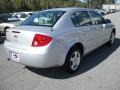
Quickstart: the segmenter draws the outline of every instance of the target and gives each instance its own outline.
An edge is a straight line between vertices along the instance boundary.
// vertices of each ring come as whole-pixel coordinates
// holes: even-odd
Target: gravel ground
[[[106,18],[110,18],[115,25],[117,30],[116,41],[115,45],[111,47],[103,46],[94,51],[85,57],[81,64],[81,68],[76,73],[71,75],[61,70],[60,68],[44,69],[25,68],[25,67],[19,64],[15,63],[11,61],[7,61],[7,60],[5,57],[2,41],[1,39],[0,42],[0,90],[120,90],[120,19],[120,13],[114,13],[116,14],[111,14],[106,16]]]

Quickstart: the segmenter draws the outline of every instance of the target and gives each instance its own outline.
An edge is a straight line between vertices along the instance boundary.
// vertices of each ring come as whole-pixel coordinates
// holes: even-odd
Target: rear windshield
[[[33,15],[24,21],[21,25],[26,25],[39,26],[45,26],[52,27],[59,19],[65,12],[66,11],[44,11],[37,13]]]

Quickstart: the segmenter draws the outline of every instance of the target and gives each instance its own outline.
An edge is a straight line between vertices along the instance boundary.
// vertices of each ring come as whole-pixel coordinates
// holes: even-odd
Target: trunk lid
[[[19,27],[8,29],[6,32],[6,37],[7,41],[11,43],[16,44],[23,46],[31,46],[32,44],[32,42],[34,38],[35,34],[39,34],[48,35],[51,33],[51,27],[47,27],[35,26],[19,26]]]

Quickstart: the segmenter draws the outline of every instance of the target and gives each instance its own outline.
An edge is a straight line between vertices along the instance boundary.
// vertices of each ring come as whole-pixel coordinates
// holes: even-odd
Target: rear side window
[[[106,22],[104,18],[99,14],[93,11],[90,11],[91,16],[94,21],[95,24],[105,24]]]
[[[79,11],[81,12],[77,12],[73,14],[72,13],[71,19],[73,23],[76,27],[81,26],[85,26],[92,25],[92,23],[89,15],[87,11]]]

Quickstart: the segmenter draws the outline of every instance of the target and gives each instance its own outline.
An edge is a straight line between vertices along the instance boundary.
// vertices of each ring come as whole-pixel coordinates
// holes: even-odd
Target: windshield
[[[58,20],[65,12],[63,11],[44,11],[37,13],[33,15],[24,21],[21,25],[27,25],[40,26],[47,26],[52,27]]]

